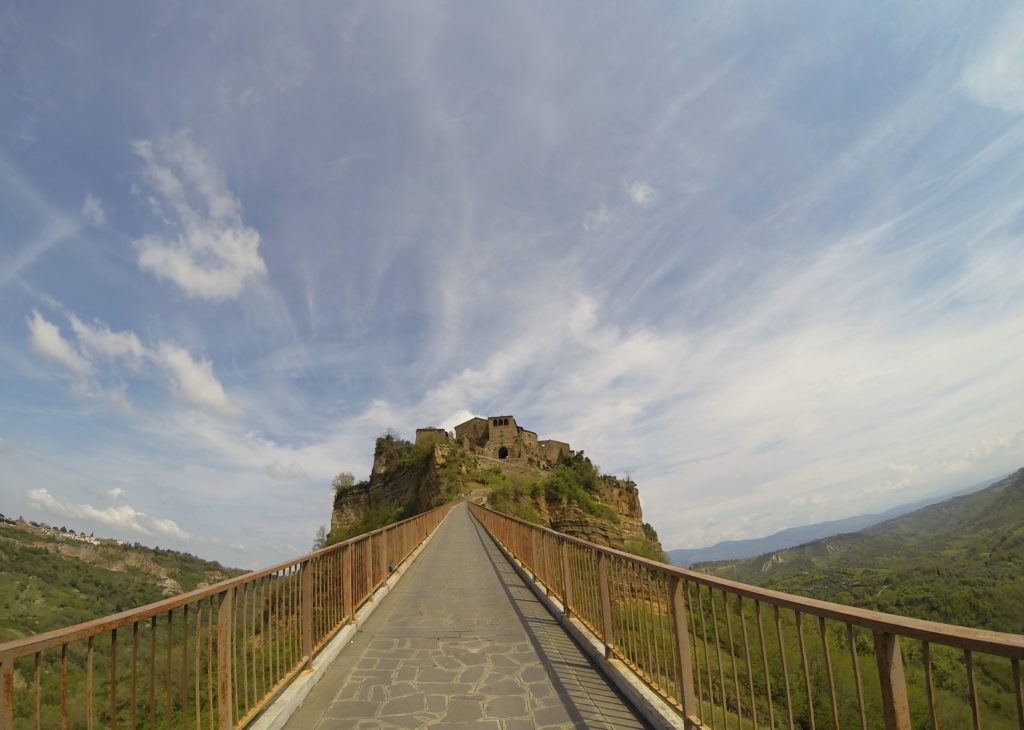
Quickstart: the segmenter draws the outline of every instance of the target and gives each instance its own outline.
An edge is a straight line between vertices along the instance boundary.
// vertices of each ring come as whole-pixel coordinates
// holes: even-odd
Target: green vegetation
[[[332,487],[334,492],[336,498],[353,487],[355,483],[355,477],[349,472],[341,472],[336,476],[332,482]]]
[[[1024,633],[1024,528],[1024,469],[986,489],[940,503],[863,531],[828,538],[753,559],[702,565],[702,569],[722,576],[791,593],[920,618],[1014,633]]]
[[[619,516],[609,507],[599,501],[598,495],[604,478],[594,464],[580,451],[547,474],[518,477],[508,477],[495,467],[476,473],[473,479],[491,488],[488,504],[494,509],[539,524],[544,524],[537,506],[541,497],[549,503],[575,503],[586,513],[615,524],[620,522]]]
[[[333,532],[327,537],[324,546],[332,545],[357,536],[403,520],[418,514],[412,505],[393,507],[385,505],[375,505],[367,508],[360,520],[347,529]]]
[[[494,510],[540,525],[547,525],[538,508],[538,501],[544,493],[544,489],[539,478],[531,477],[510,478],[497,467],[493,467],[478,474],[477,479],[489,488],[488,503]]]
[[[383,456],[385,463],[385,474],[409,467],[426,467],[433,456],[435,446],[431,443],[419,445],[401,438],[392,431],[387,431],[376,440],[375,456]]]
[[[860,532],[840,535],[748,560],[704,564],[700,569],[726,577],[791,593],[908,616],[1013,633],[1024,633],[1024,576],[1019,568],[1024,562],[1024,474],[1024,469],[987,489],[940,503]],[[701,692],[719,697],[717,652],[729,657],[728,621],[757,626],[749,601],[741,614],[734,599],[726,607],[720,594],[703,591],[703,602],[689,602],[697,614],[697,661],[707,686],[709,674],[714,684]],[[810,710],[803,685],[798,630],[793,612],[781,611],[782,650],[774,636],[774,619],[770,611],[763,615],[775,713],[786,710],[781,656],[785,655],[794,701],[795,726],[808,727]],[[972,723],[965,655],[960,651],[933,644],[931,654],[936,710],[941,727],[969,727]],[[1016,727],[1012,669],[1009,660],[976,653],[973,658],[982,725],[987,728]],[[826,631],[831,649],[840,716],[854,718],[858,709],[846,628],[829,620]],[[901,641],[913,726],[930,726],[922,644],[905,638]],[[831,716],[827,675],[821,655],[817,621],[805,618],[803,632],[809,648],[817,642],[818,650],[809,652],[812,704],[816,718]],[[854,638],[869,717],[879,717],[880,701],[871,635],[859,629]],[[768,709],[763,670],[754,664],[753,673],[761,718]],[[752,657],[761,654],[757,629],[750,631]],[[745,656],[736,655],[741,689],[746,676]],[[728,686],[732,669],[727,658],[724,670]],[[717,616],[708,609],[712,599],[718,602]],[[737,710],[729,698],[727,715]]]
[[[628,542],[625,547],[626,551],[637,556],[660,562],[667,562],[667,557],[664,552],[658,547],[657,543],[647,540],[633,540]]]
[[[223,568],[219,563],[204,561],[185,553],[142,546],[122,546],[105,541],[98,545],[47,536],[33,530],[2,524],[0,528],[0,642],[75,624],[163,599],[170,594],[194,589],[245,572]]]
[[[446,503],[458,497],[462,485],[457,477],[465,458],[460,450],[455,450],[435,472],[441,487],[429,501],[419,504],[410,503],[401,505],[385,504],[373,504],[366,507],[359,521],[345,529],[332,531],[322,539],[319,533],[314,542],[314,547],[330,545],[411,517],[423,511]],[[425,479],[432,473],[430,468],[434,462],[434,443],[417,444],[401,438],[392,431],[386,431],[376,440],[375,455],[384,465],[380,479],[389,479],[406,470],[418,473],[418,478]],[[351,473],[343,472],[332,481],[335,509],[352,489],[366,490],[371,485],[369,481],[356,482]]]

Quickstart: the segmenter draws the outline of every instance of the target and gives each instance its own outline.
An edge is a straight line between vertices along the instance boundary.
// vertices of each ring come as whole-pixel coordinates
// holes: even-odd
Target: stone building
[[[510,415],[484,417],[474,417],[455,427],[455,439],[464,447],[485,457],[544,468],[553,467],[572,454],[568,443],[554,440],[539,440],[537,434],[517,424],[514,417]]]

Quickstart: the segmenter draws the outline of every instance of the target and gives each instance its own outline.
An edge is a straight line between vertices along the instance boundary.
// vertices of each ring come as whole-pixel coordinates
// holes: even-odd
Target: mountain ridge
[[[1024,632],[1024,468],[981,490],[951,498],[855,532],[831,536],[747,559],[698,564],[694,569],[790,593],[924,619],[1013,633]]]
[[[699,563],[750,558],[769,552],[795,547],[804,543],[848,532],[856,532],[957,496],[975,492],[994,484],[1009,475],[1002,475],[965,487],[932,495],[916,501],[905,503],[877,513],[868,513],[787,528],[763,537],[721,541],[710,546],[698,548],[678,548],[666,551],[670,560],[674,565],[689,567]]]

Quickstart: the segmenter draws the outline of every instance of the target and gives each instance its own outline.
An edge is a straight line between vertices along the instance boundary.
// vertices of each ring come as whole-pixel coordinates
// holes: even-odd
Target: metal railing
[[[222,729],[245,726],[296,676],[387,579],[391,569],[403,563],[448,514],[451,504],[291,560],[146,606],[55,631],[0,644],[0,729],[124,727]]]
[[[566,615],[577,619],[605,645],[606,656],[620,659],[646,684],[680,712],[688,728],[883,728],[1024,728],[1024,690],[1021,676],[1024,636],[937,623],[815,600],[752,586],[656,562],[581,540],[471,504],[473,516],[563,605]]]

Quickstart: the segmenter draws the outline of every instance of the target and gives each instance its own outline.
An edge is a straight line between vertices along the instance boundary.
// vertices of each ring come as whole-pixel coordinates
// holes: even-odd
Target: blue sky
[[[1024,456],[1024,5],[733,3],[467,3],[158,3],[15,3],[0,10],[0,511],[255,566],[303,551],[330,514],[330,478],[342,470],[368,474],[374,437],[389,427],[409,436],[418,425],[452,425],[470,414],[514,413],[525,426],[583,449],[607,472],[631,475],[666,547],[698,546],[886,507],[1021,467]]]

